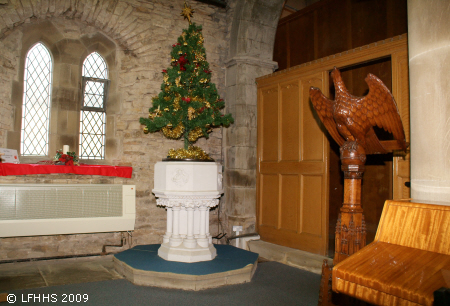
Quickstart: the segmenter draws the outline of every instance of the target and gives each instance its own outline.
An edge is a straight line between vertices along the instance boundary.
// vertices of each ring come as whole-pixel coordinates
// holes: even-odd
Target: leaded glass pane
[[[80,133],[80,137],[79,158],[86,159],[104,159],[105,128],[105,113],[103,112],[81,111]]]
[[[108,77],[107,66],[105,61],[101,55],[96,52],[92,52],[86,59],[83,64],[83,76],[88,77],[103,79],[107,79]]]
[[[103,108],[104,96],[105,88],[105,84],[102,82],[86,81],[84,96],[84,106],[88,107],[92,107]]]
[[[93,52],[85,59],[83,66],[83,80],[84,84],[83,101],[81,113],[80,128],[80,134],[79,157],[82,159],[104,159],[105,143],[105,125],[106,121],[105,108],[108,72],[106,62],[100,54]]]
[[[25,60],[24,83],[24,88],[22,112],[21,147],[21,153],[25,156],[44,156],[48,154],[49,115],[51,96],[52,68],[52,59],[50,53],[42,43],[38,43],[30,49]]]

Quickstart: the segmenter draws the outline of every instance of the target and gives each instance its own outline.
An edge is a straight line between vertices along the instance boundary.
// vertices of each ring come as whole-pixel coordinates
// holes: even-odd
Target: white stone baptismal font
[[[223,194],[222,181],[222,166],[214,162],[192,161],[165,161],[156,163],[154,175],[154,187],[152,191],[156,197],[158,206],[164,206],[167,211],[167,229],[157,255],[166,260],[191,263],[211,260],[216,257],[216,250],[212,243],[212,238],[209,232],[209,210],[219,204],[219,197]]]

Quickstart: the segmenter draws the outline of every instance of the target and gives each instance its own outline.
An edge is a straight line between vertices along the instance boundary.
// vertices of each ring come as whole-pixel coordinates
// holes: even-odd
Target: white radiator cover
[[[43,184],[0,184],[0,237],[10,237],[69,234],[129,231],[134,230],[136,210],[135,205],[135,185],[95,184],[75,184],[71,185]]]

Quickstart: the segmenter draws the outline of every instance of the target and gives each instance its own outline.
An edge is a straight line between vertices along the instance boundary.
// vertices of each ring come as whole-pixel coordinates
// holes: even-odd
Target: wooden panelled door
[[[338,69],[389,57],[392,65],[392,92],[399,108],[407,139],[409,142],[409,105],[407,41],[406,34],[394,38],[332,56],[257,79],[258,87],[258,139],[257,198],[257,228],[262,240],[322,255],[327,255],[330,182],[329,175],[330,163],[329,158],[330,147],[326,135],[326,131],[312,108],[309,97],[309,87],[314,86],[320,88],[325,95],[329,97],[330,84],[329,73],[335,65]],[[409,189],[405,184],[409,179],[409,154],[394,156],[393,167],[393,199],[409,198]]]
[[[328,168],[329,144],[320,121],[315,114],[309,101],[309,90],[310,86],[321,88],[324,92],[328,92],[328,72],[322,72],[291,78],[278,78],[274,81],[266,80],[258,81],[258,196],[257,223],[259,233],[264,241],[270,242],[322,255],[326,255],[328,230],[328,215],[327,211],[328,197]]]

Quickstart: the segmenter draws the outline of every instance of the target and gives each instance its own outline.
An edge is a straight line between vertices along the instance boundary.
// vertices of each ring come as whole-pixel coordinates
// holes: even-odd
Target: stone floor
[[[88,282],[93,282],[123,278],[114,269],[112,255],[103,256],[50,260],[23,262],[0,264],[0,293],[10,290],[43,287]]]

